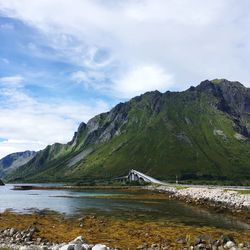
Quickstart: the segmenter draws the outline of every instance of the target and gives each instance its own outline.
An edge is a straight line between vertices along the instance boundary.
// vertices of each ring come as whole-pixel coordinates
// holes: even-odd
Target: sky
[[[229,80],[237,80],[250,87],[250,13],[250,0],[212,0],[208,1],[192,0],[37,0],[0,0],[0,158],[10,153],[28,150],[39,150],[55,142],[66,143],[71,139],[80,122],[86,122],[92,117],[102,112],[106,112],[118,103],[126,101],[147,91],[157,90],[164,92],[168,90],[181,91],[206,79],[225,78]]]

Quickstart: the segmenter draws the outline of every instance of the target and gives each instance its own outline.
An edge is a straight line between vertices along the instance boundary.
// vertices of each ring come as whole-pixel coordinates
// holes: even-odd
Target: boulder
[[[74,245],[72,244],[67,244],[59,248],[59,250],[74,250]]]
[[[101,244],[97,244],[91,249],[94,250],[108,250],[108,249],[105,245]]]
[[[91,250],[93,246],[93,245],[86,244],[82,244],[83,250]]]
[[[5,185],[1,179],[0,180],[0,186],[4,186]]]
[[[232,241],[227,241],[227,242],[224,246],[225,249],[230,249],[234,247],[235,247],[235,243]]]

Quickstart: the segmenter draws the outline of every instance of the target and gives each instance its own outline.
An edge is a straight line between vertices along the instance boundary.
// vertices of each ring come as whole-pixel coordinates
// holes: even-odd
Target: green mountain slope
[[[175,179],[176,174],[181,179],[198,179],[250,180],[250,90],[238,82],[231,82],[223,79],[210,81],[206,80],[199,85],[182,92],[167,92],[163,94],[157,91],[146,93],[125,103],[120,103],[109,112],[101,114],[91,119],[87,124],[82,123],[69,144],[54,144],[41,151],[29,162],[7,177],[10,181],[82,181],[90,179],[108,179],[126,174],[132,168],[162,180],[168,180]]]

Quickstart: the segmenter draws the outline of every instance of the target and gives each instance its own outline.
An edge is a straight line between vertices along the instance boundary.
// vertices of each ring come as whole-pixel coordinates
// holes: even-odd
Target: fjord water
[[[34,211],[48,210],[58,212],[70,216],[80,216],[90,214],[95,214],[109,216],[114,216],[132,219],[150,220],[154,221],[157,220],[174,222],[197,226],[210,226],[223,229],[250,229],[250,225],[244,223],[223,214],[218,214],[190,206],[178,201],[168,200],[142,200],[139,195],[137,199],[114,199],[109,197],[120,195],[137,195],[136,193],[132,193],[125,190],[58,190],[12,190],[14,185],[8,184],[5,186],[0,186],[0,212],[10,209],[12,211],[22,213],[30,213]]]

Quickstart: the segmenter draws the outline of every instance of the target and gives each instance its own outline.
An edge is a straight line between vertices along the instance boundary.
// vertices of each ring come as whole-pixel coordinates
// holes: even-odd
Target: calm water
[[[5,186],[0,186],[0,213],[7,209],[23,213],[31,212],[35,210],[42,210],[46,209],[62,213],[69,216],[79,216],[87,214],[100,214],[108,216],[114,216],[132,219],[171,221],[182,223],[189,225],[206,226],[211,226],[219,228],[236,229],[250,229],[250,225],[241,222],[226,216],[209,212],[204,210],[192,207],[177,201],[167,201],[143,200],[139,198],[135,200],[123,199],[95,198],[95,196],[115,196],[120,194],[133,195],[137,195],[127,191],[105,190],[86,190],[82,191],[62,190],[36,190],[18,191],[10,190],[14,187],[10,184]]]

